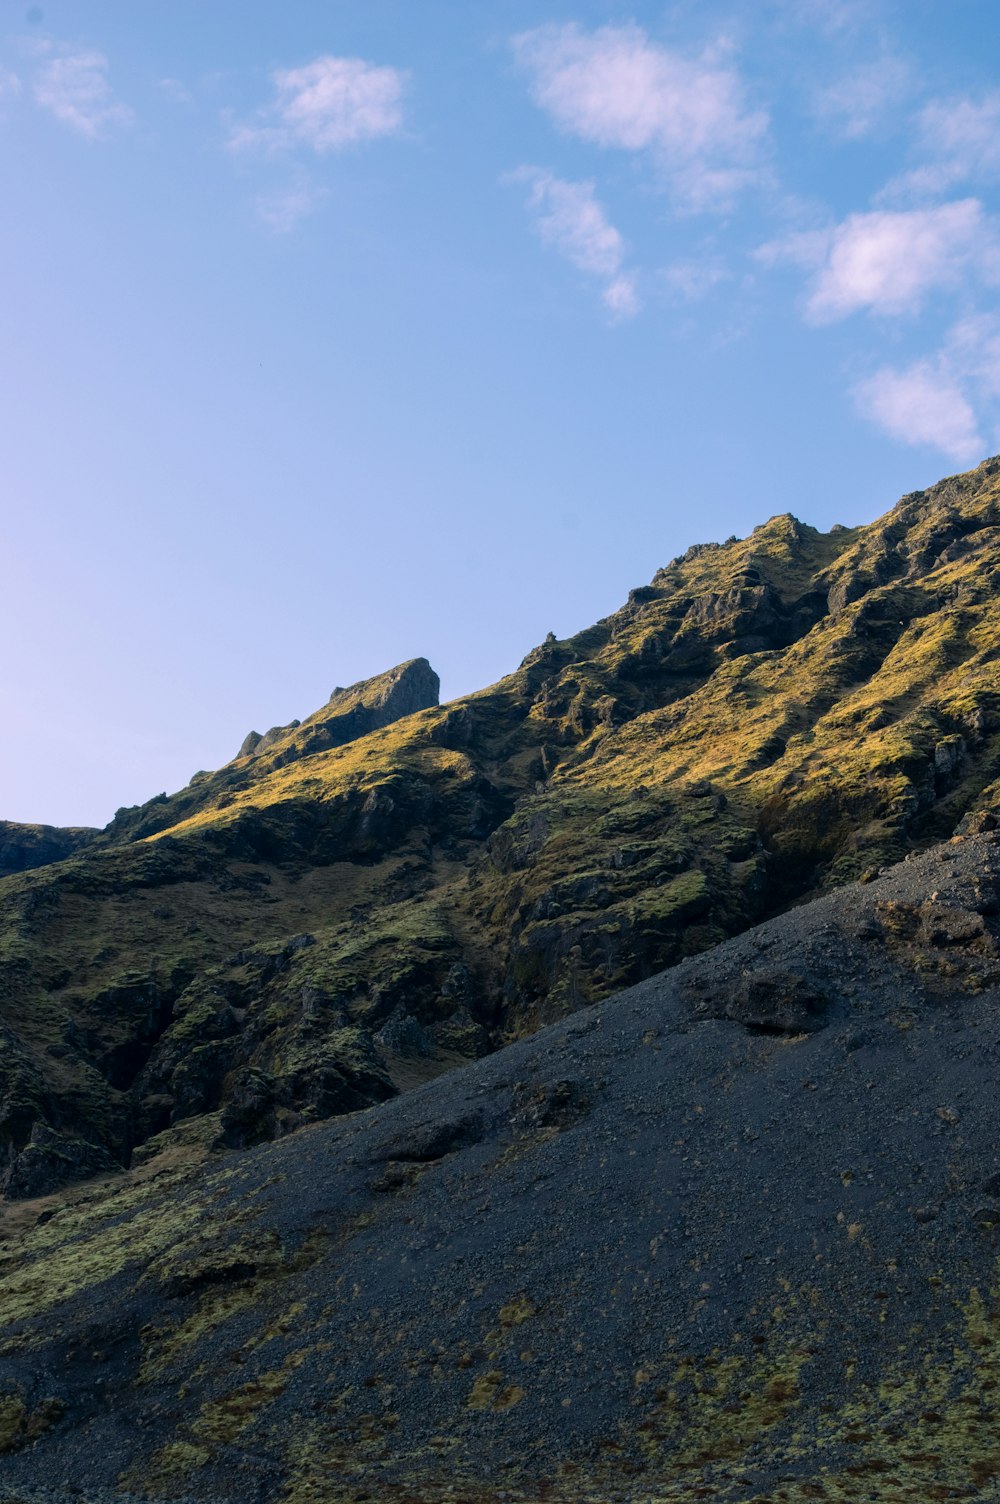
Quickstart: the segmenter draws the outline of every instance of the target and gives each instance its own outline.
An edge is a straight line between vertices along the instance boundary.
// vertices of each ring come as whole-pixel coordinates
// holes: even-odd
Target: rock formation
[[[84,848],[98,834],[98,830],[84,827],[66,828],[0,821],[0,878],[59,861]]]

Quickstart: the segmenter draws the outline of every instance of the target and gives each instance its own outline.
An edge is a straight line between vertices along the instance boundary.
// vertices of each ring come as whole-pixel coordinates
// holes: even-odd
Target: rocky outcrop
[[[246,736],[237,755],[238,759],[263,752],[296,729],[302,723],[296,719],[286,725],[274,726],[262,734],[252,730]]]
[[[121,808],[104,832],[94,833],[98,847],[143,839],[167,830],[207,809],[223,809],[231,805],[238,794],[275,769],[318,752],[341,747],[425,708],[438,705],[439,679],[425,658],[418,658],[345,689],[335,690],[326,706],[302,722],[297,719],[262,733],[248,732],[234,761],[216,772],[198,772],[180,794],[159,794],[144,805]]]
[[[324,711],[317,714],[322,717],[334,713],[341,713],[361,701],[372,714],[372,729],[378,729],[416,712],[439,704],[440,679],[426,659],[421,657],[407,661],[375,679],[364,681],[347,689],[340,687],[335,688]]]
[[[295,720],[287,726],[272,728],[262,736],[255,732],[248,733],[237,757],[260,757],[279,746],[281,751],[267,759],[270,767],[280,766],[315,752],[341,746],[421,710],[439,704],[440,680],[425,658],[418,658],[402,664],[382,675],[347,688],[339,687],[333,691],[326,706],[309,717],[305,723]],[[300,727],[304,733],[295,737]]]

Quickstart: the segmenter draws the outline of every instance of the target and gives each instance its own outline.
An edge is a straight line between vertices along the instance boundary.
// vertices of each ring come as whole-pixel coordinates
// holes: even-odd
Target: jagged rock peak
[[[289,757],[290,747],[281,756],[282,761],[333,745],[337,745],[386,726],[406,716],[439,705],[440,679],[425,657],[405,661],[381,674],[346,687],[335,688],[326,704],[303,721],[293,720],[289,725],[272,727],[263,736],[252,730],[242,744],[236,758],[257,757],[291,739],[295,744],[295,751]],[[325,733],[326,740],[317,741],[317,733]],[[293,737],[301,729],[305,739]]]
[[[263,734],[253,730],[248,733],[243,742],[237,755],[237,759],[263,752],[284,736],[297,729],[301,722],[297,719],[293,719],[289,724],[272,726]]]
[[[426,658],[419,657],[400,664],[380,675],[346,688],[339,686],[334,689],[322,716],[332,707],[342,710],[360,701],[373,710],[392,708],[394,719],[439,704],[440,679]]]

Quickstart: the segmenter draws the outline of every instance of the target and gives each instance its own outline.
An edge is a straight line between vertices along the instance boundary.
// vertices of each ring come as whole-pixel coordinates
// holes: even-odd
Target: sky
[[[564,637],[607,614],[689,544],[741,536],[780,511],[822,528],[872,521],[900,497],[1000,451],[1000,9],[995,0],[709,0],[672,4],[542,0],[50,0],[0,3],[0,355],[4,656],[0,685],[0,818],[91,825],[232,758],[246,733],[310,714],[333,690],[417,655],[431,659],[447,699],[495,682],[550,631]]]

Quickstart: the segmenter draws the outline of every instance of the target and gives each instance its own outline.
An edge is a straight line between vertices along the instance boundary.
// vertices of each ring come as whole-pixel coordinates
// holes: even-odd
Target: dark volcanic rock
[[[4,1180],[4,1191],[11,1198],[30,1198],[48,1195],[72,1181],[121,1170],[122,1166],[107,1150],[82,1138],[56,1133],[42,1121],[36,1119],[26,1141],[13,1156]]]
[[[692,980],[691,991],[695,998],[694,1011],[696,1016],[712,1016],[732,1019],[757,1032],[792,1035],[822,1028],[826,1022],[825,1015],[830,1004],[829,996],[811,981],[796,972],[774,971],[763,967],[747,973],[734,982],[729,982],[723,996],[712,995],[702,975]]]

